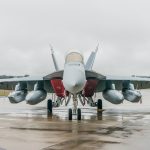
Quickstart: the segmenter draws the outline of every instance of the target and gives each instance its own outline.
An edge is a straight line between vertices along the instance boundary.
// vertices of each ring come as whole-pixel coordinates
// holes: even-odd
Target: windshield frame
[[[66,63],[75,62],[79,62],[83,64],[84,60],[83,56],[81,56],[83,55],[78,52],[70,52],[70,53],[66,55],[65,62]]]

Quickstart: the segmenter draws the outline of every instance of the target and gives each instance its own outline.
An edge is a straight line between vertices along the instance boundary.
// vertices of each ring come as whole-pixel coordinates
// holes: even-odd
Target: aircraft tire
[[[53,104],[51,99],[50,98],[47,102],[47,107],[48,113],[52,113],[52,110]]]
[[[72,111],[71,107],[68,111],[68,119],[71,120],[72,120]]]
[[[102,111],[102,100],[100,99],[98,99],[97,104],[97,109],[98,113],[100,111]]]
[[[79,107],[77,110],[77,119],[80,120],[81,120],[81,109]]]

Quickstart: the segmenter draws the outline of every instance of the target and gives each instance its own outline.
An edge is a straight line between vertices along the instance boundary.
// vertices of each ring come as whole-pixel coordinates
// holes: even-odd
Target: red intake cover
[[[92,97],[94,94],[98,81],[93,79],[89,79],[91,80],[87,80],[86,84],[84,88],[84,93],[83,93],[85,97]]]
[[[50,81],[55,92],[58,97],[65,97],[65,90],[61,79],[54,79]]]

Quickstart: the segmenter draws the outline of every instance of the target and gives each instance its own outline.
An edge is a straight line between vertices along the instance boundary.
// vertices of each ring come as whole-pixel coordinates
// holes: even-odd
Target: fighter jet
[[[68,119],[71,120],[73,115],[76,115],[78,120],[81,120],[82,115],[80,106],[78,104],[79,100],[83,106],[86,104],[90,105],[92,107],[97,107],[97,112],[101,112],[103,108],[101,99],[94,100],[94,95],[98,92],[102,92],[103,98],[108,101],[114,104],[121,104],[125,100],[135,103],[141,102],[142,95],[138,89],[143,89],[150,88],[150,77],[131,76],[127,77],[115,76],[109,76],[103,75],[92,70],[93,66],[98,50],[98,45],[95,50],[91,52],[91,53],[86,63],[84,63],[84,58],[82,54],[78,51],[72,51],[68,52],[65,58],[64,70],[60,70],[57,62],[53,48],[51,46],[51,54],[53,62],[54,62],[55,72],[42,77],[32,77],[30,76],[17,78],[5,79],[0,79],[0,89],[5,89],[10,90],[14,89],[8,96],[9,101],[12,103],[18,103],[24,101],[26,101],[27,104],[34,105],[39,103],[47,98],[47,93],[52,93],[52,99],[47,100],[47,108],[48,112],[52,114],[54,107],[59,107],[65,102],[66,107],[72,99],[73,107],[68,109]]]

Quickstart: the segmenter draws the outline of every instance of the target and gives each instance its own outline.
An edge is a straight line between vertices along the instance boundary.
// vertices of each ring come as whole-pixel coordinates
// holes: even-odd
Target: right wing
[[[37,77],[33,76],[28,76],[30,77],[26,77],[12,78],[4,79],[0,79],[0,89],[9,90],[14,90],[16,85],[16,84],[20,82],[21,83],[26,83],[29,90],[32,90],[35,83],[38,82],[43,82],[43,77],[41,76],[35,76]]]
[[[20,83],[28,85],[27,86],[28,91],[32,91],[34,88],[35,83],[40,82],[44,83],[44,88],[47,92],[52,93],[54,93],[50,80],[44,80],[43,76],[37,76],[39,77],[31,76],[30,76],[28,77],[13,78],[7,79],[0,79],[0,89],[7,90],[14,90],[16,85],[18,84],[16,83]]]

